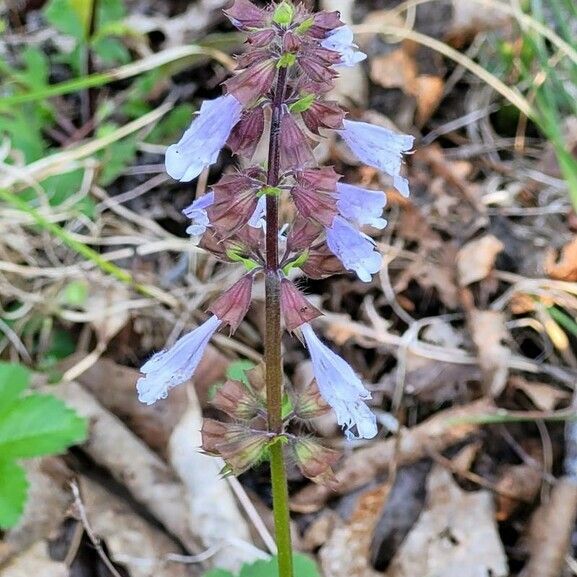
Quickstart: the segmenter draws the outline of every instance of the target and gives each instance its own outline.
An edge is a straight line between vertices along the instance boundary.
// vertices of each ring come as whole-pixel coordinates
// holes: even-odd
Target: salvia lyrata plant
[[[373,240],[360,230],[365,224],[381,230],[387,224],[382,215],[386,202],[385,193],[342,182],[342,176],[329,166],[319,166],[314,155],[315,144],[333,130],[361,161],[388,174],[399,193],[408,195],[408,181],[401,175],[402,155],[412,149],[413,137],[398,134],[379,126],[347,119],[338,103],[327,98],[342,67],[352,66],[367,58],[354,44],[352,31],[341,22],[339,12],[311,12],[302,5],[283,1],[261,9],[247,0],[235,0],[225,14],[247,37],[245,52],[237,58],[238,72],[224,83],[224,95],[204,103],[179,142],[166,149],[166,169],[170,176],[182,182],[190,182],[216,161],[222,148],[228,146],[234,154],[247,160],[243,167],[226,174],[183,212],[190,220],[189,233],[203,248],[222,261],[243,266],[247,273],[210,304],[210,316],[202,325],[179,339],[170,349],[157,353],[142,366],[137,388],[140,401],[150,404],[166,397],[170,389],[191,378],[212,335],[225,325],[236,331],[250,307],[253,283],[258,274],[265,277],[266,299],[265,364],[252,370],[244,382],[229,380],[218,390],[213,404],[231,418],[225,421],[205,419],[202,430],[203,450],[226,461],[225,473],[240,474],[267,456],[270,461],[280,576],[292,577],[285,457],[293,460],[305,476],[317,482],[330,483],[336,454],[311,437],[295,434],[290,424],[296,420],[305,422],[332,408],[347,438],[373,438],[377,433],[376,418],[365,402],[372,396],[350,366],[319,339],[311,324],[321,313],[289,278],[296,268],[309,278],[321,279],[350,270],[367,283],[380,268],[382,260]],[[301,340],[310,353],[315,379],[308,389],[297,394],[283,378],[281,347],[283,327]],[[264,166],[251,164],[258,146],[268,145],[268,158]]]

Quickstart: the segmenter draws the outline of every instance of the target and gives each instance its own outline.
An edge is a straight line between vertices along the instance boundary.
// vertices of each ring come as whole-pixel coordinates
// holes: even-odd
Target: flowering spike
[[[194,330],[180,338],[170,349],[157,353],[142,366],[140,370],[145,376],[138,379],[137,388],[140,401],[149,405],[153,404],[158,400],[166,397],[170,389],[186,381],[192,376],[200,361],[211,337],[222,323],[216,316],[212,316],[204,323]]]
[[[380,271],[382,263],[382,258],[380,254],[376,249],[372,239],[355,228],[347,221],[343,217],[336,216],[331,227],[327,229],[327,244],[330,249],[339,259],[343,264],[346,269],[354,271],[363,282],[370,282],[373,274]]]
[[[204,169],[216,161],[221,150],[224,146],[235,124],[240,120],[242,105],[233,95],[226,95],[210,101],[205,101],[202,105],[199,113],[178,143],[168,147],[165,160],[167,173],[172,177],[185,183],[197,177]]]
[[[322,312],[312,305],[290,280],[283,278],[281,281],[281,294],[280,298],[281,310],[287,330],[292,332],[302,325],[303,323],[307,323],[322,315]]]
[[[264,458],[266,448],[270,441],[270,435],[265,431],[254,430],[245,425],[237,423],[224,423],[210,419],[204,419],[201,431],[202,441],[202,448],[206,453],[219,456],[224,459],[233,474],[238,475],[255,465]]]
[[[297,439],[291,440],[290,447],[294,459],[298,467],[303,475],[318,484],[332,486],[336,484],[336,481],[332,467],[340,458],[340,452],[324,447],[320,443],[310,438],[302,437]]]
[[[244,276],[212,303],[209,310],[223,322],[230,326],[233,332],[237,330],[238,327],[246,315],[251,302],[254,274],[250,273]]]
[[[339,132],[349,147],[362,162],[379,169],[393,177],[395,188],[405,196],[409,195],[408,181],[400,175],[402,159],[402,154],[411,150],[414,140],[412,136],[398,134],[382,127],[362,122],[344,120],[344,129]]]
[[[382,229],[386,226],[387,221],[381,217],[387,200],[384,192],[367,189],[339,182],[336,186],[338,197],[337,206],[340,214],[348,220],[360,225],[368,224],[378,229]]]
[[[323,398],[334,410],[339,424],[343,427],[347,438],[373,438],[377,433],[376,418],[364,401],[372,397],[349,365],[319,340],[309,324],[303,324],[302,333],[309,351],[313,365],[313,370],[319,390]]]

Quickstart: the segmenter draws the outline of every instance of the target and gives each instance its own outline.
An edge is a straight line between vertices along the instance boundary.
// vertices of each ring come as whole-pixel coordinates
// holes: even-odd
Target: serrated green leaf
[[[0,528],[6,529],[15,525],[18,521],[23,511],[26,500],[28,485],[24,469],[13,461],[0,461]]]
[[[21,365],[3,362],[0,362],[0,416],[17,400],[20,395],[28,386],[30,378],[30,373],[28,369]]]
[[[26,458],[62,452],[70,446],[86,439],[87,425],[85,419],[80,417],[60,400],[50,395],[34,394],[20,399],[13,403],[9,410],[0,417],[0,454],[3,459]]]

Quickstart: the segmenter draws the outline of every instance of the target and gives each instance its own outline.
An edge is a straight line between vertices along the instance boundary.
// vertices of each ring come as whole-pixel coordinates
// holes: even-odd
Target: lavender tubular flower
[[[341,59],[337,66],[352,67],[368,58],[366,54],[358,50],[358,46],[353,42],[354,36],[349,26],[344,25],[331,32],[327,38],[321,42],[321,46],[330,50],[337,52],[341,55]]]
[[[387,221],[381,217],[382,213],[387,201],[385,193],[382,191],[371,190],[343,183],[337,183],[336,188],[338,197],[337,204],[337,208],[340,214],[349,221],[352,221],[359,225],[370,225],[378,229],[382,229],[386,226]]]
[[[372,274],[376,273],[381,269],[382,259],[380,254],[376,249],[373,241],[366,235],[356,229],[346,220],[340,216],[334,218],[332,226],[326,230],[327,236],[327,244],[329,248],[338,258],[346,269],[354,271],[363,282],[370,282]]]
[[[182,212],[186,216],[192,221],[186,231],[191,236],[201,236],[210,225],[207,210],[214,202],[214,192],[210,192],[205,195],[195,200],[189,207],[185,208]]]
[[[337,417],[337,421],[343,428],[348,439],[359,438],[373,438],[377,433],[376,418],[364,401],[371,398],[370,392],[366,390],[362,383],[349,364],[336,354],[320,341],[309,324],[303,324],[301,330],[311,357],[315,378],[322,397],[333,409]]]
[[[395,187],[404,196],[409,196],[408,180],[400,175],[403,154],[411,150],[415,138],[409,135],[398,134],[382,127],[363,122],[344,120],[344,129],[339,132],[354,154],[364,163],[379,169],[391,176]]]
[[[143,403],[150,405],[161,399],[166,398],[170,389],[188,380],[194,373],[203,355],[205,349],[212,336],[221,324],[221,320],[216,316],[212,316],[204,323],[194,330],[180,338],[170,349],[157,353],[142,366],[140,370],[146,376],[139,378],[137,384],[138,398]]]
[[[166,170],[171,177],[182,182],[188,182],[194,179],[207,167],[214,163],[229,137],[233,128],[240,120],[243,105],[232,95],[226,95],[203,103],[198,115],[192,122],[179,142],[168,147],[165,158]]]

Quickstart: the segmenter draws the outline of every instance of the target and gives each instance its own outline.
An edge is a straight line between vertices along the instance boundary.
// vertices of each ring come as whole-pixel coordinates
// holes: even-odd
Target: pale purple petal
[[[325,48],[340,53],[341,57],[341,62],[336,66],[352,67],[368,58],[366,54],[358,50],[358,46],[353,42],[354,38],[351,28],[345,25],[338,28],[329,35],[321,44]]]
[[[266,221],[265,217],[266,211],[266,196],[262,195],[258,200],[256,208],[248,222],[249,226],[255,228],[259,228],[266,229]]]
[[[382,263],[382,257],[376,249],[372,239],[355,228],[346,220],[340,216],[336,216],[330,228],[326,229],[328,247],[339,259],[347,270],[352,270],[358,275],[359,279],[365,282],[370,282],[373,273],[380,271]]]
[[[180,338],[171,348],[157,353],[142,366],[140,370],[146,376],[139,378],[137,383],[138,399],[149,406],[158,400],[166,398],[169,390],[191,378],[199,363],[206,347],[213,334],[222,323],[216,316],[212,316],[204,323],[194,330]]]
[[[368,224],[378,229],[382,229],[386,226],[387,221],[381,217],[387,201],[385,193],[382,191],[371,190],[343,183],[337,183],[336,188],[338,198],[337,203],[337,207],[341,216],[360,225]]]
[[[191,236],[202,236],[210,224],[206,209],[214,203],[214,192],[210,192],[195,200],[189,207],[183,209],[182,213],[192,221],[186,232]]]
[[[344,120],[344,129],[339,132],[354,154],[365,164],[375,167],[392,176],[395,188],[406,197],[409,193],[408,181],[400,175],[403,154],[411,150],[414,140],[414,136],[399,134],[379,126],[363,122]]]
[[[371,398],[371,394],[364,386],[349,364],[320,341],[309,324],[305,323],[301,327],[302,332],[313,363],[313,370],[320,393],[323,398],[334,410],[339,424],[344,428],[347,438],[373,438],[377,433],[376,418],[364,401]]]
[[[179,142],[168,147],[165,159],[166,170],[172,178],[185,182],[190,181],[198,176],[204,169],[216,161],[221,150],[224,146],[233,128],[241,118],[242,105],[233,95],[225,95],[213,100],[205,101],[202,105],[199,113],[184,134]]]

